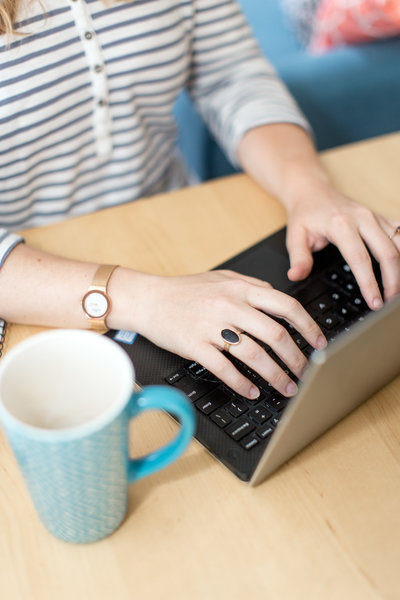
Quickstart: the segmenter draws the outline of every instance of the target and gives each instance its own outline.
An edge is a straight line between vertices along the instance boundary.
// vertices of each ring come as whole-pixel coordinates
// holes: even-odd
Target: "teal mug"
[[[108,536],[121,524],[127,511],[129,484],[165,467],[182,455],[193,435],[195,424],[194,412],[190,403],[183,394],[166,386],[150,386],[134,393],[134,369],[126,353],[112,340],[92,332],[73,330],[53,330],[30,337],[10,350],[0,362],[0,419],[21,470],[40,519],[49,531],[62,540],[77,543],[93,542]],[[177,417],[181,427],[175,438],[163,447],[143,457],[131,459],[129,455],[129,421],[140,413],[154,409],[167,411]]]

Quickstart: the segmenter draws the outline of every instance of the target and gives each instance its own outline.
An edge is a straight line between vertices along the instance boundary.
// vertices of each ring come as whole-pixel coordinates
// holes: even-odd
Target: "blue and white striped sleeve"
[[[4,263],[4,262],[14,247],[20,243],[24,241],[22,237],[17,234],[10,232],[3,228],[0,228],[0,269]]]
[[[296,124],[310,132],[309,124],[273,67],[263,56],[257,43],[236,0],[197,0],[195,4],[196,10],[194,17],[192,74],[188,86],[190,92],[200,112],[211,130],[222,146],[234,165],[238,165],[237,148],[239,141],[248,130],[261,125],[282,122]]]

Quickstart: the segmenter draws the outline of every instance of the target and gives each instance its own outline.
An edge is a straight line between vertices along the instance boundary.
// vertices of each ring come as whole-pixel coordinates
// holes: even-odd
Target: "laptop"
[[[253,486],[259,484],[283,464],[344,417],[400,373],[400,297],[388,303],[378,312],[371,312],[363,299],[353,274],[337,249],[332,244],[314,255],[314,266],[311,274],[305,281],[298,283],[289,282],[286,273],[290,265],[285,242],[286,229],[285,227],[215,268],[229,269],[270,282],[274,287],[297,298],[319,324],[329,342],[327,348],[322,351],[314,351],[296,330],[284,321],[279,319],[309,360],[309,365],[296,395],[290,400],[281,395],[265,380],[231,355],[227,355],[241,371],[259,387],[261,394],[255,402],[236,394],[198,363],[180,357],[156,346],[142,336],[130,332],[110,330],[106,335],[115,340],[127,352],[135,367],[137,382],[140,386],[156,384],[170,385],[184,392],[193,404],[197,416],[196,438],[211,454],[241,480]],[[296,380],[294,376],[268,346],[264,348]],[[376,276],[381,286],[378,264],[372,259]]]

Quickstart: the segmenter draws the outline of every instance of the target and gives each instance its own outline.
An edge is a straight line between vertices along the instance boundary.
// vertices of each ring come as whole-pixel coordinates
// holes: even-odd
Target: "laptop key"
[[[293,340],[299,348],[301,350],[307,346],[307,341],[298,333],[292,337]]]
[[[326,330],[330,330],[336,327],[341,324],[341,319],[336,315],[333,313],[327,313],[322,316],[318,318],[318,322],[322,327],[322,328]]]
[[[245,417],[242,417],[236,421],[228,426],[225,430],[228,435],[234,440],[239,441],[250,433],[255,429],[255,425],[251,421]]]
[[[357,291],[358,293],[359,291],[359,286],[354,282],[350,281],[346,283],[345,282],[344,288],[347,293],[351,294]]]
[[[335,303],[342,302],[340,303],[346,302],[347,298],[344,293],[341,293],[337,291],[333,291],[330,293],[330,297]]]
[[[346,321],[350,321],[352,317],[356,312],[354,308],[348,305],[346,306],[340,306],[337,310],[337,314],[341,317],[345,319]]]
[[[258,423],[261,424],[265,422],[267,420],[272,416],[272,413],[265,408],[263,407],[258,407],[256,408],[251,410],[249,414],[250,417]]]
[[[259,375],[253,370],[249,367],[243,363],[238,364],[238,370],[246,377],[250,380],[254,382],[255,382],[259,379]]]
[[[342,275],[339,271],[335,270],[333,270],[326,274],[325,276],[328,282],[332,283],[339,286],[342,286],[344,282],[344,279]]]
[[[267,381],[263,379],[260,379],[257,383],[257,384],[261,391],[268,395],[272,393],[274,393],[275,389],[272,385],[272,384]]]
[[[309,359],[311,355],[314,351],[315,349],[310,345],[308,343],[306,347],[302,349],[303,354],[305,355],[307,359]]]
[[[255,446],[259,444],[259,441],[257,437],[256,437],[254,433],[253,433],[243,439],[240,443],[242,447],[246,450],[250,450]]]
[[[173,385],[178,381],[184,377],[185,373],[184,369],[180,369],[180,370],[175,371],[165,378],[165,381],[170,384]]]
[[[246,405],[243,401],[238,399],[239,400],[233,400],[225,407],[233,417],[237,417],[243,414],[248,411],[248,407]]]
[[[283,410],[287,405],[289,401],[289,399],[288,399],[283,396],[279,394],[275,394],[277,395],[270,396],[265,403],[279,412]]]
[[[217,389],[198,400],[195,403],[196,408],[200,410],[203,414],[208,415],[214,411],[218,409],[226,403],[227,399],[226,395],[219,389]]]
[[[308,311],[315,317],[326,312],[326,311],[331,310],[334,306],[333,300],[326,295],[324,295],[310,304],[306,307]]]
[[[264,440],[271,436],[274,431],[274,428],[269,424],[267,424],[262,427],[257,429],[256,433],[259,438]]]
[[[224,428],[232,422],[232,418],[226,410],[222,409],[218,410],[212,414],[211,415],[211,420],[215,423],[221,428]]]
[[[175,387],[183,392],[194,402],[214,389],[217,384],[201,380],[195,380],[191,377],[186,375],[175,383],[174,386]]]
[[[345,262],[342,266],[342,270],[345,274],[346,277],[349,276],[353,278],[354,278],[354,274],[353,276],[350,266],[346,263]]]
[[[326,292],[326,284],[319,278],[317,278],[312,281],[312,285],[302,286],[299,288],[294,287],[287,292],[293,296],[304,306],[305,306]]]
[[[186,366],[186,367],[189,372],[192,376],[196,378],[200,377],[204,374],[206,373],[207,369],[201,365],[197,362],[193,362]]]
[[[365,301],[360,294],[360,296],[355,296],[350,299],[350,301],[351,305],[355,307],[359,310],[363,310],[367,311],[368,310],[368,306]]]

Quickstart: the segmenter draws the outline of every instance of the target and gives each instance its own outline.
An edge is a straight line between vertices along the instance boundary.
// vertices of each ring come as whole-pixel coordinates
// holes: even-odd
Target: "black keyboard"
[[[225,385],[215,376],[197,362],[187,362],[166,377],[166,382],[184,392],[192,402],[201,417],[209,419],[230,438],[230,442],[237,443],[244,450],[250,452],[257,447],[257,453],[265,447],[291,399],[285,397],[275,390],[271,385],[245,364],[228,354],[227,356],[243,374],[251,380],[260,390],[260,397],[253,401],[238,395]],[[343,262],[334,269],[328,269],[313,280],[308,279],[306,284],[294,285],[287,293],[297,298],[319,325],[329,342],[335,339],[338,334],[348,330],[355,322],[363,320],[369,309],[362,296],[358,285],[348,265]],[[308,359],[314,350],[295,328],[282,319],[275,319],[286,328],[302,352]],[[271,349],[257,340],[295,382],[297,379]]]

